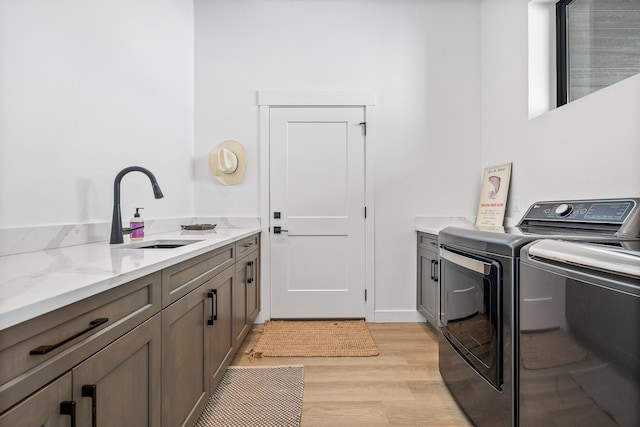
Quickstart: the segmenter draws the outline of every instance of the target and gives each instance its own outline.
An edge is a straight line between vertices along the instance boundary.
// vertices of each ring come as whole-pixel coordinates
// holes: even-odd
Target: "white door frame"
[[[270,210],[270,170],[269,147],[270,108],[279,106],[296,107],[364,107],[366,126],[365,153],[365,204],[367,208],[367,216],[365,228],[365,288],[367,292],[367,299],[365,305],[365,321],[375,322],[375,305],[374,234],[375,230],[374,193],[374,183],[375,93],[368,91],[258,91],[259,121],[260,191],[260,220],[262,232],[261,257],[261,310],[257,322],[261,323],[271,318],[270,247],[267,243],[269,238]]]

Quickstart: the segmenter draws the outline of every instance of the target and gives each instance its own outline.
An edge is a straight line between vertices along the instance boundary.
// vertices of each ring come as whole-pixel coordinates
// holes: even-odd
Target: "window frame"
[[[576,0],[560,0],[556,5],[556,67],[557,77],[556,81],[557,85],[557,106],[559,107],[568,103],[569,77],[568,70],[567,17],[567,7]]]

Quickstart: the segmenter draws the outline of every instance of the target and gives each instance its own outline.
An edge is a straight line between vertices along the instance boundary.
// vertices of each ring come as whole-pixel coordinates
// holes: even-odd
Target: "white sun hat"
[[[220,143],[212,150],[209,156],[209,167],[213,175],[224,185],[234,185],[239,183],[242,179],[245,167],[246,157],[245,148],[238,142],[233,140],[229,140]]]

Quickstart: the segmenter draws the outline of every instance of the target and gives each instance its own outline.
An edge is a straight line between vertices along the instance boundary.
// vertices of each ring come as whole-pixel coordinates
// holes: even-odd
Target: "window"
[[[558,106],[568,103],[640,72],[640,0],[561,0],[556,4],[557,35],[557,102]]]

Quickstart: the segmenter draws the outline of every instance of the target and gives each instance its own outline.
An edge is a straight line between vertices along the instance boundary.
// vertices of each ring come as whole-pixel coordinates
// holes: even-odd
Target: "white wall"
[[[70,224],[110,221],[113,196],[113,180],[118,171],[131,164],[149,168],[156,176],[165,194],[163,200],[154,200],[147,177],[139,173],[128,174],[123,180],[122,193],[123,219],[128,219],[135,206],[144,206],[146,218],[193,216],[193,31],[193,0],[112,0],[108,1],[86,0],[2,0],[0,4],[0,227],[16,227],[51,224]]]
[[[195,0],[195,59],[194,54],[194,6],[191,0],[88,1],[10,0],[0,1],[0,228],[53,224],[110,221],[113,176],[122,168],[135,163],[154,171],[167,197],[156,202],[143,175],[131,173],[123,182],[123,215],[126,219],[135,206],[145,206],[148,219],[190,216],[259,216],[259,159],[257,90],[371,90],[377,92],[375,165],[376,231],[376,307],[379,312],[408,313],[414,309],[415,279],[414,216],[465,216],[474,214],[483,166],[513,161],[511,199],[520,198],[523,208],[540,199],[640,195],[640,76],[634,77],[529,121],[528,116],[527,0],[201,0]],[[206,159],[211,148],[224,139],[237,139],[247,146],[248,168],[240,186],[223,187],[209,175]],[[522,216],[510,207],[509,216]],[[194,127],[194,72],[196,86]]]
[[[475,212],[481,175],[479,133],[480,88],[479,7],[478,1],[422,0],[240,0],[196,0],[196,109],[195,140],[196,166],[195,205],[196,215],[255,216],[259,215],[259,156],[268,154],[258,152],[258,110],[256,94],[258,90],[370,90],[376,92],[375,203],[376,227],[375,256],[377,318],[415,319],[415,238],[414,223],[416,215],[471,215]],[[247,151],[247,168],[243,182],[237,186],[224,187],[211,177],[207,167],[208,152],[226,138],[243,142]]]
[[[528,79],[527,0],[484,0],[481,7],[482,91],[482,165],[489,165],[513,161],[510,201],[520,198],[523,209],[536,201],[544,200],[640,196],[640,80],[640,74],[530,120],[528,118]],[[511,206],[508,215],[520,218],[524,212],[514,212]]]

